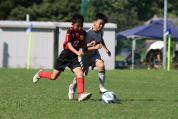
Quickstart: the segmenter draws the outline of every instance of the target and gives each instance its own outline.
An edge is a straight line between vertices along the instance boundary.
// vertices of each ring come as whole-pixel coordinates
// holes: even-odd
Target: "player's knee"
[[[51,76],[51,80],[56,80],[57,78],[58,77]]]
[[[51,80],[56,80],[56,78],[51,78]]]
[[[77,68],[79,69],[75,70],[74,71],[75,75],[78,77],[83,77],[83,73],[82,69]]]
[[[101,63],[97,65],[98,69],[103,69],[104,71],[104,63]]]
[[[76,74],[76,77],[83,77],[83,72],[80,72]]]

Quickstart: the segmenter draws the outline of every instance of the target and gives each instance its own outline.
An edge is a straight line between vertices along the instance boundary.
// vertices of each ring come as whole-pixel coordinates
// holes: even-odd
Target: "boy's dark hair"
[[[99,19],[103,20],[106,24],[108,19],[107,16],[105,14],[101,13],[98,13],[94,15],[93,20],[93,21],[97,21]]]
[[[80,22],[84,22],[84,17],[79,13],[77,13],[73,15],[71,19],[72,24],[73,23]]]

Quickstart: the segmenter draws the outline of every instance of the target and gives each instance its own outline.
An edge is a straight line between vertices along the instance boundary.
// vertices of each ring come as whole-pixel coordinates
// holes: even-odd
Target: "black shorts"
[[[73,72],[73,68],[74,69],[77,67],[81,67],[80,63],[78,61],[78,56],[74,53],[71,51],[67,50],[63,50],[57,59],[57,60],[54,66],[54,69],[61,71],[61,70],[64,71],[66,67],[69,67]]]

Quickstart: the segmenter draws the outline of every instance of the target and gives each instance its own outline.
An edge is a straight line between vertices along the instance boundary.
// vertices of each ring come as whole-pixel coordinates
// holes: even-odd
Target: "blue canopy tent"
[[[164,25],[164,21],[162,20],[158,20],[156,21],[152,21],[148,24],[140,26],[124,31],[120,32],[116,34],[116,38],[117,40],[120,39],[132,39],[132,50],[134,56],[134,52],[136,43],[135,39],[136,40],[139,39],[150,38],[163,39],[163,37],[164,31],[163,33]],[[171,29],[171,38],[174,40],[178,39],[178,26],[175,25],[171,22],[173,21],[168,21],[168,28]],[[132,57],[132,61],[134,61],[134,57],[133,55]],[[133,64],[132,67],[133,68],[134,68]]]
[[[144,38],[148,37],[155,38],[161,38],[162,40],[163,36],[164,32],[163,34],[164,21],[162,20],[158,20],[156,21],[152,21],[148,24],[140,26],[124,31],[120,32],[116,34],[116,39],[125,38],[133,38],[131,39],[140,38]],[[172,29],[171,30],[171,38],[174,39],[178,39],[178,26],[175,25],[171,22],[173,21],[168,21],[168,28]]]

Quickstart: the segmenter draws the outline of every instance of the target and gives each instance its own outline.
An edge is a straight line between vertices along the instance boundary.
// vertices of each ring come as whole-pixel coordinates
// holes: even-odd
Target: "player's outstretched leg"
[[[40,69],[34,76],[33,78],[33,82],[36,83],[38,82],[41,77],[39,76],[39,72],[44,70]]]
[[[77,84],[76,77],[75,77],[72,84],[69,85],[69,90],[68,95],[69,99],[74,99],[74,94],[76,90]]]

